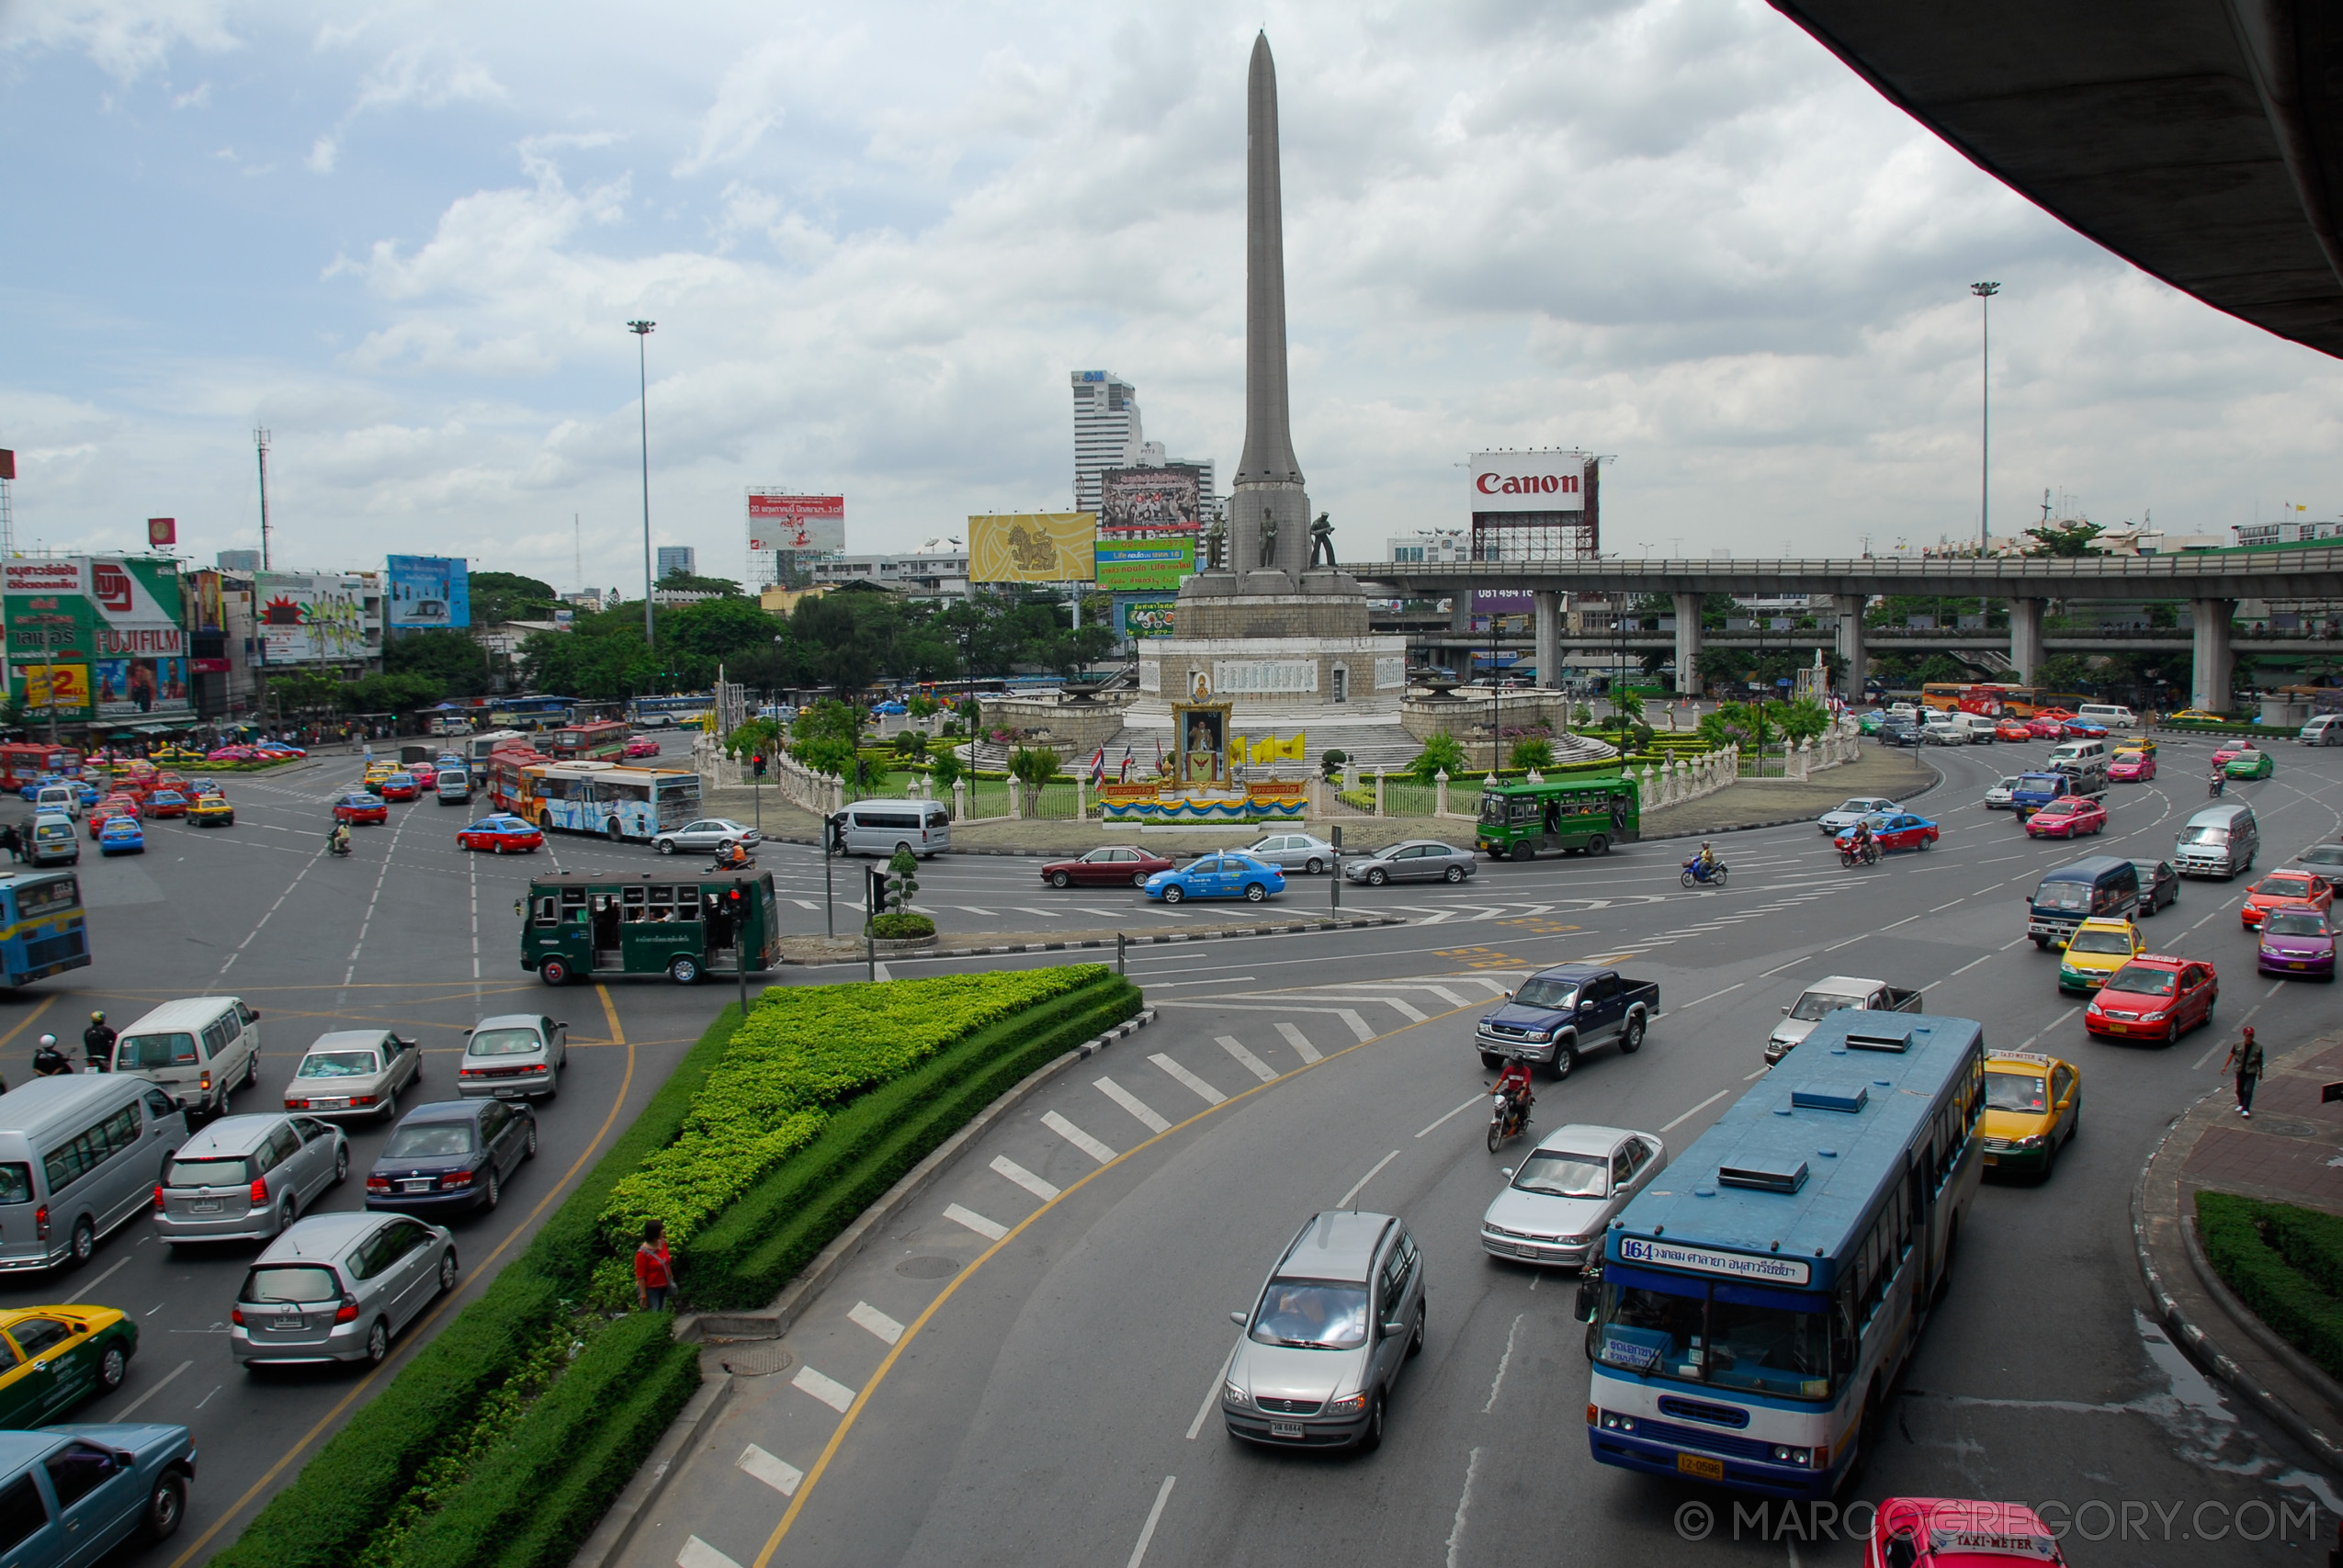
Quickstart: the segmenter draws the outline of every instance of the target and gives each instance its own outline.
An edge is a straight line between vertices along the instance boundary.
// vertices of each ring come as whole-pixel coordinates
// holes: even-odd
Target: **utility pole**
[[[1990,552],[1989,513],[1989,301],[1999,290],[2000,285],[1994,281],[1981,281],[1971,285],[1972,294],[1979,299],[1981,307],[1981,438],[1980,459],[1980,554]]]
[[[270,570],[270,528],[268,504],[268,457],[271,436],[267,428],[255,427],[255,433],[259,482],[260,530],[262,570]]]
[[[653,565],[648,480],[647,415],[647,337],[657,324],[650,320],[629,321],[628,327],[639,339],[639,406],[640,425],[645,592],[644,614],[646,649],[655,647],[653,615]]]

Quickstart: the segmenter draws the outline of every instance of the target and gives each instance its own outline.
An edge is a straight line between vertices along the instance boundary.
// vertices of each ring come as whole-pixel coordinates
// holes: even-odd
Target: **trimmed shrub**
[[[934,936],[937,930],[932,918],[916,912],[894,912],[877,916],[870,921],[871,935],[879,940],[906,940]]]
[[[2266,1237],[2268,1228],[2281,1231],[2301,1222],[2330,1219],[2311,1212],[2202,1190],[2196,1194],[2198,1225],[2209,1261],[2224,1281],[2268,1326],[2332,1375],[2343,1378],[2343,1303],[2294,1267]]]
[[[2287,1263],[2326,1293],[2343,1300],[2343,1216],[2277,1203],[2264,1203],[2259,1216],[2264,1238],[2283,1257]]]

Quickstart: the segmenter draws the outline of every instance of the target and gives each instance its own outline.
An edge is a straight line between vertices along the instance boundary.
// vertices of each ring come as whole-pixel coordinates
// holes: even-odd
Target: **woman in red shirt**
[[[673,1288],[673,1265],[664,1236],[663,1221],[654,1218],[646,1222],[643,1240],[635,1256],[634,1265],[638,1287],[639,1304],[643,1311],[664,1310]]]

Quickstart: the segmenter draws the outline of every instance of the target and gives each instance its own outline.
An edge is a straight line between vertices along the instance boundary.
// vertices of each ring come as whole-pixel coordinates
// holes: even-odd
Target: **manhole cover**
[[[727,1371],[738,1376],[764,1376],[785,1371],[796,1364],[796,1359],[791,1351],[776,1341],[753,1341],[727,1347],[721,1352],[719,1363]]]
[[[960,1267],[959,1261],[941,1256],[915,1256],[897,1264],[897,1273],[914,1279],[931,1280],[945,1278],[956,1272]]]

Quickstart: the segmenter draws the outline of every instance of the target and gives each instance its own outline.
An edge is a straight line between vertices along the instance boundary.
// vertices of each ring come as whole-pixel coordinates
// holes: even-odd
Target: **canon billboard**
[[[1476,454],[1470,459],[1471,485],[1469,510],[1475,513],[1581,512],[1586,508],[1586,475],[1591,461],[1584,452],[1540,450]]]

